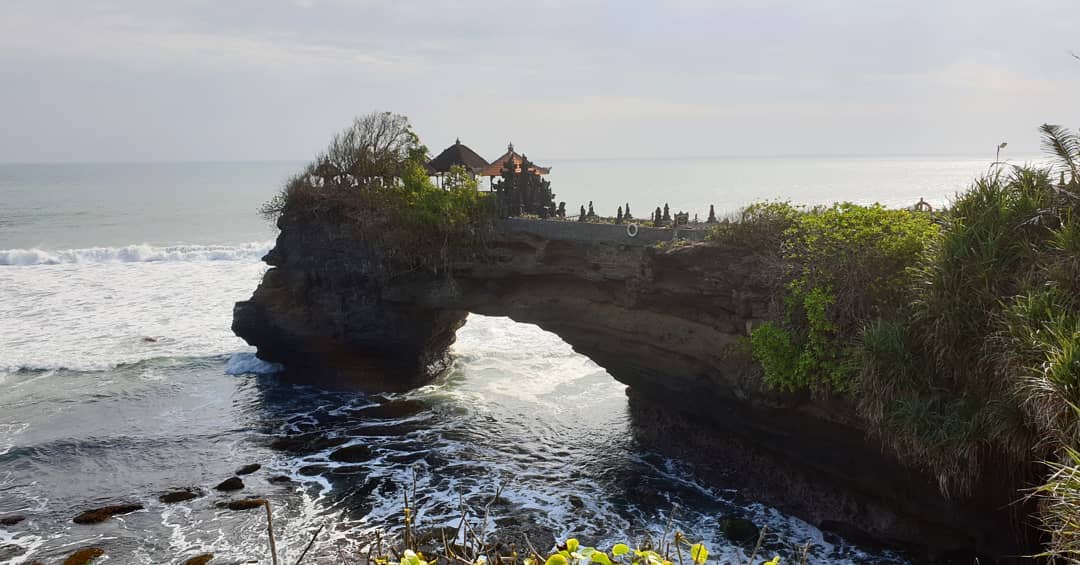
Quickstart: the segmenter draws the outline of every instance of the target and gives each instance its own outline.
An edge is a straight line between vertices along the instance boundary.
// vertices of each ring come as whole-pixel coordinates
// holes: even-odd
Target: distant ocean
[[[259,462],[264,469],[246,478],[247,494],[271,497],[284,528],[278,543],[293,561],[318,525],[331,525],[317,552],[332,558],[336,547],[397,518],[400,485],[417,473],[423,502],[416,518],[422,527],[456,523],[457,492],[474,501],[490,495],[496,482],[513,479],[494,518],[525,520],[557,533],[589,535],[597,545],[661,528],[671,502],[681,505],[676,528],[707,542],[714,555],[735,558],[745,551],[726,542],[716,529],[720,515],[746,516],[790,540],[815,542],[814,563],[902,563],[901,558],[860,548],[718,485],[701,482],[692,465],[667,459],[634,443],[622,385],[550,333],[503,319],[473,316],[459,334],[454,367],[433,385],[404,395],[367,396],[284,384],[230,330],[232,303],[250,296],[266,267],[259,260],[272,246],[276,229],[256,215],[257,210],[303,163],[0,164],[0,516],[25,515],[25,522],[0,528],[0,562],[54,561],[78,545],[101,544],[117,563],[163,563],[206,550],[233,561],[265,554],[262,517],[221,511],[214,495],[167,507],[156,496],[171,488],[196,487],[205,493],[243,464]],[[590,202],[603,215],[628,202],[639,218],[662,204],[705,217],[710,203],[723,215],[757,199],[787,199],[809,204],[845,200],[905,207],[923,198],[938,206],[988,169],[989,158],[734,158],[679,160],[538,161],[552,168],[552,188],[571,212]],[[375,458],[361,467],[331,461],[326,441],[280,449],[280,438],[295,436],[369,445]],[[133,499],[147,508],[100,526],[75,526],[69,520],[80,509]],[[288,476],[293,487],[267,481],[272,476]],[[790,552],[778,544],[768,554]]]

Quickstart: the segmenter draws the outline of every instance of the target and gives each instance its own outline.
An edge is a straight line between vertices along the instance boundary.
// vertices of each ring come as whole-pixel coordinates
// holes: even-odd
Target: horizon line
[[[602,156],[576,157],[548,157],[540,160],[555,161],[684,161],[731,159],[804,159],[917,158],[921,157],[983,159],[992,162],[993,156],[979,153],[807,153],[805,154],[725,154],[686,156]],[[311,162],[311,159],[195,159],[119,160],[115,159],[0,161],[0,165],[159,165],[182,164],[246,164],[295,163]],[[1026,160],[1033,158],[1053,158],[1040,153],[1021,152],[1016,154],[1017,159],[1006,158],[1003,162],[1015,161],[1019,159]]]

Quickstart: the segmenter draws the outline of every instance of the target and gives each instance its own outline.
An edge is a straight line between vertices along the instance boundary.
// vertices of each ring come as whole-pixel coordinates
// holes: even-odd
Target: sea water
[[[102,546],[116,563],[158,564],[212,551],[222,559],[268,561],[263,514],[223,510],[212,487],[249,462],[261,464],[239,496],[264,496],[273,502],[278,547],[288,563],[294,561],[317,529],[324,528],[311,555],[319,562],[337,562],[339,551],[352,552],[377,529],[400,526],[403,491],[417,485],[417,527],[457,526],[462,513],[484,505],[502,487],[490,523],[578,537],[599,545],[661,534],[674,513],[672,527],[706,542],[719,561],[744,559],[748,549],[725,541],[717,523],[724,516],[747,517],[773,531],[767,551],[791,556],[794,544],[811,542],[813,563],[901,563],[904,559],[887,552],[857,546],[752,500],[686,462],[664,456],[634,439],[624,386],[551,333],[505,319],[471,315],[453,347],[454,366],[431,385],[405,394],[370,396],[285,383],[229,330],[233,303],[248,298],[266,268],[259,260],[272,246],[276,230],[255,212],[303,163],[0,164],[0,516],[23,515],[26,521],[0,529],[0,562],[50,561],[86,545]],[[663,204],[704,217],[711,202],[722,215],[756,199],[778,198],[810,203],[844,200],[909,205],[922,198],[938,206],[988,168],[986,158],[800,158],[550,162],[552,187],[571,211],[591,200],[601,214],[629,201],[638,217]],[[139,502],[145,509],[90,526],[70,522],[80,510],[121,502]],[[371,447],[371,460],[358,464],[332,461],[332,450],[356,444]],[[198,488],[204,497],[166,506],[156,497],[176,488]]]

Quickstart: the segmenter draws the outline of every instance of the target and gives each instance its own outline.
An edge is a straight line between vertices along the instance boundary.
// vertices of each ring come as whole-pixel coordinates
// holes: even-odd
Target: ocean
[[[417,484],[416,523],[421,529],[458,524],[462,502],[483,505],[501,485],[503,494],[492,510],[492,523],[524,523],[599,545],[661,533],[675,504],[674,528],[705,542],[720,561],[744,559],[748,549],[726,542],[717,527],[723,516],[747,517],[775,532],[767,551],[790,556],[793,542],[812,542],[813,563],[905,563],[897,554],[856,545],[740,495],[735,489],[702,476],[693,463],[669,458],[634,440],[623,385],[552,334],[502,318],[471,316],[454,347],[454,366],[431,385],[405,394],[367,395],[284,383],[229,330],[233,303],[249,297],[266,268],[259,260],[272,246],[276,231],[256,211],[303,163],[268,163],[0,164],[0,517],[23,515],[26,520],[0,529],[0,563],[54,560],[78,547],[100,545],[116,563],[158,564],[209,551],[226,560],[268,563],[263,514],[222,509],[213,487],[243,465],[258,463],[263,468],[245,478],[245,495],[265,496],[274,504],[279,549],[288,563],[294,561],[317,528],[325,527],[312,553],[317,562],[333,562],[379,529],[399,526],[403,488]],[[873,157],[540,161],[552,168],[552,188],[571,212],[591,200],[602,215],[629,201],[637,217],[662,204],[705,217],[711,203],[722,216],[758,199],[788,199],[805,204],[845,200],[907,207],[922,198],[939,207],[989,167],[990,158]],[[72,524],[71,517],[88,508],[122,502],[140,503],[145,509],[92,526]],[[334,448],[368,445],[372,459],[360,465],[329,459]],[[164,505],[157,496],[178,487],[198,490],[203,496],[180,504]]]

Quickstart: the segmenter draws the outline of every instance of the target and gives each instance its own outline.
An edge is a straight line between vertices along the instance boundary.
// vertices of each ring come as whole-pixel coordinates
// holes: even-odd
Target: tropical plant
[[[1060,165],[1070,173],[1070,180],[1069,185],[1075,187],[1080,180],[1080,132],[1073,132],[1059,125],[1043,124],[1040,129],[1043,136],[1042,143],[1044,150],[1057,158]]]

